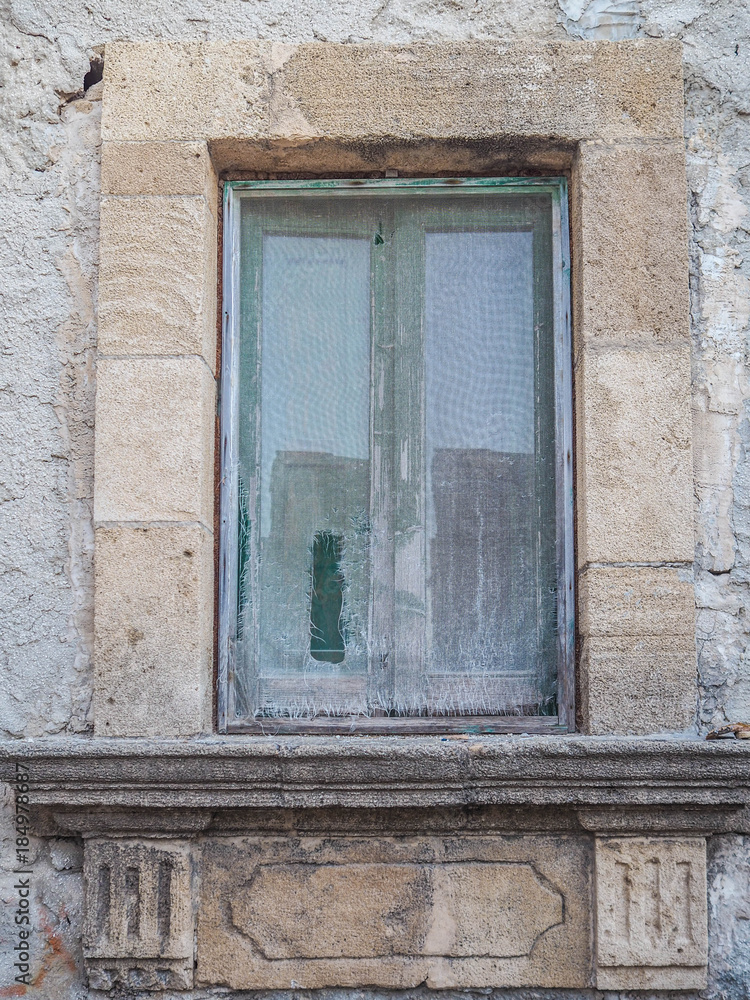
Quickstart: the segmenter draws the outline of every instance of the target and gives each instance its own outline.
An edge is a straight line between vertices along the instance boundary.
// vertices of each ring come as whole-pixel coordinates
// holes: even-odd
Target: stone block
[[[107,197],[101,203],[98,349],[103,355],[201,355],[213,371],[216,359],[217,223],[206,199],[201,196]]]
[[[191,735],[211,730],[213,622],[213,536],[199,525],[154,525],[142,527],[131,526],[99,527],[96,533],[95,590],[95,671],[94,720],[95,734],[103,736],[152,736]]]
[[[627,348],[616,344],[588,349],[575,374],[577,414],[577,470],[578,566],[593,562],[682,562],[691,563],[694,555],[691,420],[690,346],[675,343],[661,347]]]
[[[251,137],[267,132],[269,87],[267,65],[271,43],[243,41],[217,41],[213,42],[113,42],[106,45],[102,115],[102,140],[159,141],[191,141],[221,137],[227,134]]]
[[[590,845],[584,839],[529,836],[484,838],[297,839],[271,838],[215,839],[206,843],[203,854],[198,931],[198,982],[235,989],[265,989],[375,986],[405,988],[425,982],[432,988],[544,985],[583,987],[589,983]]]
[[[610,637],[617,636],[693,636],[695,631],[695,594],[691,570],[663,567],[588,566],[578,579],[579,633],[584,636]]]
[[[694,636],[657,636],[640,637],[584,638],[579,669],[580,695],[584,732],[593,735],[638,735],[683,731],[695,725],[697,672]]]
[[[87,840],[85,848],[84,874],[86,897],[86,914],[84,930],[84,954],[90,988],[105,990],[122,987],[158,990],[191,988],[193,979],[193,914],[189,849],[187,845],[168,841],[125,841]]]
[[[253,42],[159,43],[108,43],[106,52],[102,135],[105,140],[163,141],[277,138],[290,140],[329,138],[351,141],[413,138],[554,137],[556,142],[574,143],[582,139],[682,138],[683,118],[681,48],[677,42],[651,39],[600,44],[592,42],[520,42],[472,41],[401,46],[320,44],[289,45]]]
[[[95,460],[95,519],[99,522],[136,521],[197,521],[213,529],[213,457],[215,422],[215,382],[207,366],[199,357],[179,358],[99,359],[97,375]]]
[[[687,197],[684,143],[676,141],[635,146],[585,142],[578,149],[574,171],[572,227],[574,268],[573,295],[577,352],[592,338],[656,341],[679,339],[687,341],[689,333],[688,247],[687,242]]]
[[[103,195],[136,196],[182,195],[187,196],[203,195],[216,217],[218,180],[205,142],[106,142],[102,144],[101,187]]]
[[[550,136],[556,141],[573,142],[586,138],[682,137],[682,73],[680,49],[672,43],[631,42],[602,45],[583,42],[541,43],[535,40],[506,43],[473,40],[401,47],[368,44],[345,46],[310,44],[274,49],[276,74],[272,120],[273,135],[299,134],[356,139],[395,136],[422,137]]]
[[[671,989],[700,989],[705,987],[707,956],[706,855],[704,839],[634,838],[598,838],[596,844],[597,988],[608,990]]]

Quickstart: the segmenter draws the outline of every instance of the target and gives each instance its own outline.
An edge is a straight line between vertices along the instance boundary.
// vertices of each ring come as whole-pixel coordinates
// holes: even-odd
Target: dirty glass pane
[[[260,243],[257,307],[259,332],[259,400],[246,399],[248,424],[259,423],[258,448],[260,467],[257,595],[248,594],[247,609],[256,603],[257,649],[250,649],[246,638],[245,657],[255,660],[255,680],[249,693],[256,714],[299,716],[361,712],[366,708],[368,584],[370,339],[370,240],[327,234],[330,223],[294,226],[294,216],[283,228],[264,232]]]
[[[239,301],[241,314],[236,407],[238,425],[237,484],[237,626],[230,680],[232,717],[247,720],[555,713],[558,568],[552,204],[551,194],[429,188],[313,191],[250,196],[242,200]]]
[[[528,230],[428,232],[425,237],[425,331],[428,675],[430,709],[436,713],[492,714],[514,706],[521,711],[534,709],[544,696],[539,683],[549,671],[549,654],[554,648],[554,591],[540,592],[542,561],[554,562],[554,551],[540,552],[540,520],[555,521],[554,465],[539,475],[544,449],[537,449],[537,392],[552,393],[552,384],[538,385],[535,336],[534,275],[534,233]],[[553,437],[553,425],[541,431]]]

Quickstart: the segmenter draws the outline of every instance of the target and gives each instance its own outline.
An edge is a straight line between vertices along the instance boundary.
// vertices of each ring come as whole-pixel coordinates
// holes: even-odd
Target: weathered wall
[[[750,989],[750,837],[722,836],[709,840],[709,931],[711,950],[711,973],[710,982],[712,995],[730,1000],[747,996]]]
[[[93,400],[95,376],[99,107],[97,87],[82,95],[83,79],[98,48],[109,40],[127,38],[263,38],[282,41],[407,41],[455,38],[679,37],[684,42],[694,361],[698,677],[697,722],[703,727],[750,716],[749,594],[750,590],[750,432],[747,351],[750,316],[750,128],[750,10],[729,0],[559,0],[526,4],[516,0],[357,0],[351,3],[232,0],[217,5],[200,0],[83,5],[66,0],[5,0],[0,7],[0,175],[1,179],[0,287],[3,314],[1,435],[0,734],[15,737],[90,731]],[[37,848],[37,923],[46,943],[35,997],[82,997],[76,955],[81,888],[75,849],[67,842],[46,842]],[[711,994],[734,1000],[750,993],[747,838],[726,837],[714,843],[710,874]],[[0,902],[11,897],[7,841],[1,842]],[[0,922],[0,993],[9,981],[4,925]]]
[[[98,87],[84,98],[81,92],[90,59],[107,39],[161,37],[259,37],[288,41],[319,39],[349,41],[457,38],[679,36],[684,42],[686,73],[686,129],[691,200],[696,463],[696,536],[700,720],[705,726],[750,715],[750,665],[747,660],[746,592],[750,576],[750,485],[748,451],[746,340],[750,309],[750,261],[742,254],[750,223],[750,139],[745,119],[750,107],[750,12],[730,3],[583,3],[579,0],[516,7],[509,1],[484,5],[386,3],[346,8],[300,5],[299,10],[265,0],[213,8],[196,3],[180,7],[119,4],[105,16],[64,4],[5,3],[3,14],[1,131],[4,225],[1,246],[4,321],[1,485],[3,502],[0,691],[0,731],[15,736],[90,729],[91,637],[91,520],[98,185]]]

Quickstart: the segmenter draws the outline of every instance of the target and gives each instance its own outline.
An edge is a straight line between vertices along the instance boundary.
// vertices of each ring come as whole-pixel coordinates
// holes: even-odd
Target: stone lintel
[[[118,42],[107,44],[102,132],[104,141],[178,141],[263,139],[301,142],[318,138],[358,141],[390,137],[398,139],[528,136],[613,141],[682,137],[683,124],[681,47],[678,42],[655,39],[601,43],[592,42],[472,41],[392,46],[379,44],[345,45],[318,43],[286,45],[263,42]]]

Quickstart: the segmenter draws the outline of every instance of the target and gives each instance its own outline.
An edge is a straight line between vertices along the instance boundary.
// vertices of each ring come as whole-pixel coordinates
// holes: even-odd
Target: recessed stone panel
[[[527,955],[541,934],[562,921],[563,898],[560,892],[541,881],[532,865],[485,862],[425,865],[374,863],[260,865],[244,891],[232,903],[233,924],[254,941],[266,959],[325,958],[371,958],[398,955],[442,955],[465,958],[483,953],[492,957]],[[517,906],[519,898],[527,901],[523,909]]]
[[[201,983],[243,989],[373,985],[406,988],[425,982],[434,987],[525,985],[585,986],[589,982],[590,848],[586,841],[572,838],[467,838],[460,842],[438,838],[346,840],[342,838],[292,840],[255,838],[212,840],[203,853],[198,943],[198,977]]]

